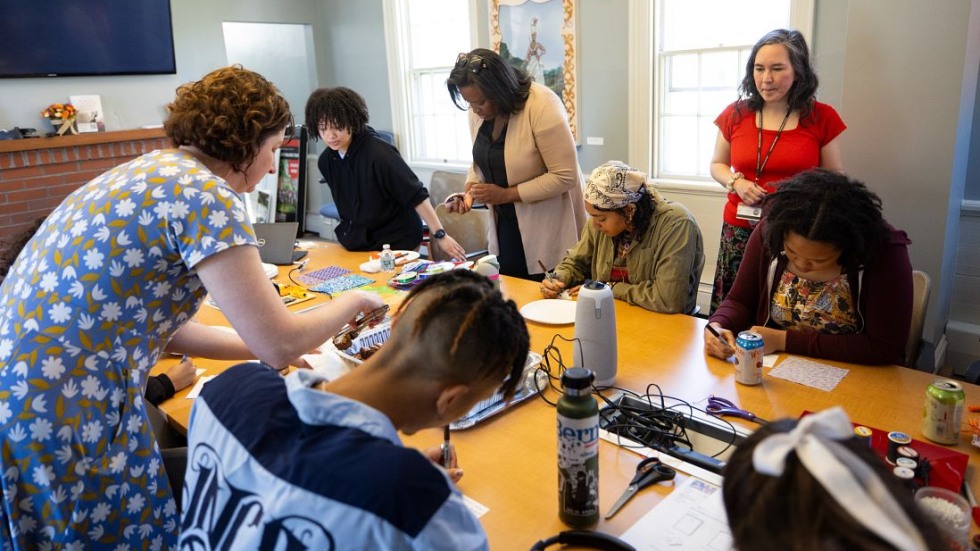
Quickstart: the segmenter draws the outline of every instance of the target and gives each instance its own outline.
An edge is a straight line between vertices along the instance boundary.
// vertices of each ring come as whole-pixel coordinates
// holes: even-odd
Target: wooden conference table
[[[657,383],[665,394],[702,404],[709,394],[725,397],[767,420],[798,416],[805,410],[816,411],[837,405],[843,406],[854,422],[888,431],[900,430],[922,441],[921,424],[925,389],[936,376],[897,366],[866,366],[821,360],[851,370],[831,393],[768,376],[760,386],[737,385],[731,364],[706,356],[702,348],[704,320],[690,316],[657,314],[616,300],[619,364],[616,385],[643,393],[649,383]],[[481,518],[493,549],[528,549],[533,543],[567,529],[557,515],[556,411],[539,398],[534,398],[467,430],[454,432],[452,437],[465,475],[458,485],[463,493],[490,509]],[[627,486],[642,456],[603,440],[600,449],[600,510],[603,515]],[[609,521],[601,520],[596,529],[619,536],[670,492],[670,486],[657,486],[639,493]],[[367,259],[366,253],[349,253],[337,244],[327,243],[312,248],[306,272],[329,266],[342,266],[359,273],[358,266]],[[568,338],[574,337],[573,325],[557,326],[528,322],[532,350],[541,353],[556,333]],[[521,306],[541,298],[537,283],[502,277],[502,292]],[[185,433],[192,401],[185,399],[186,389],[160,406],[176,429]],[[422,448],[440,444],[442,431],[434,429],[403,437],[405,444]],[[228,324],[218,310],[204,305],[196,319],[207,324]],[[980,450],[970,445],[970,438],[965,428],[955,449],[970,455],[971,464],[980,458]],[[236,362],[195,360],[212,376]],[[980,386],[964,384],[968,404],[980,404]],[[557,345],[566,361],[571,362],[571,344],[560,340]],[[324,296],[292,307],[296,311],[328,299]],[[971,467],[969,478],[975,493],[980,495],[980,487]],[[383,284],[385,274],[363,274]],[[278,282],[288,282],[286,269],[281,267]],[[157,372],[174,363],[167,359],[155,368]],[[732,421],[754,429],[750,422]],[[679,472],[677,484],[687,476]]]

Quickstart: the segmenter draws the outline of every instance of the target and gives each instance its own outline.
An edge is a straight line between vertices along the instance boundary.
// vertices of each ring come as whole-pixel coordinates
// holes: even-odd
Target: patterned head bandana
[[[642,196],[641,187],[646,183],[646,174],[635,169],[620,161],[608,161],[595,169],[588,179],[584,194],[585,201],[598,208],[609,210],[622,208],[629,204],[637,202]]]

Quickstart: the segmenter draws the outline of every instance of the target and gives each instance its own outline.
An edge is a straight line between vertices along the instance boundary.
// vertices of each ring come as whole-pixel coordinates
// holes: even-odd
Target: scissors
[[[710,395],[708,399],[708,404],[705,409],[709,414],[716,416],[731,416],[740,418],[760,424],[767,424],[766,420],[756,416],[754,413],[737,407],[734,403],[724,398]]]
[[[609,519],[613,516],[637,493],[641,490],[657,482],[671,480],[675,478],[676,473],[675,469],[661,463],[658,457],[649,457],[641,461],[637,466],[635,475],[626,489],[605,516],[605,519]]]

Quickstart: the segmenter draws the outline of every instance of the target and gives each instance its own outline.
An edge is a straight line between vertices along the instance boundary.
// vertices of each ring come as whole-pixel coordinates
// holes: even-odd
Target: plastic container
[[[389,244],[384,244],[379,258],[382,272],[395,272],[395,258],[394,253],[391,249]]]
[[[914,499],[919,508],[932,518],[949,544],[951,549],[969,550],[968,544],[969,530],[971,522],[971,509],[967,500],[957,493],[942,488],[927,486],[917,490]]]

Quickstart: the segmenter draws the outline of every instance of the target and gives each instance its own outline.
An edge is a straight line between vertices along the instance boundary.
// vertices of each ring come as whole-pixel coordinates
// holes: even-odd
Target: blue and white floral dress
[[[106,172],[70,195],[49,217],[23,251],[0,288],[0,479],[4,493],[0,513],[0,541],[5,549],[162,549],[176,547],[179,516],[147,417],[142,395],[148,373],[175,332],[195,314],[207,293],[193,267],[203,259],[233,246],[256,243],[241,198],[194,157],[180,150],[155,151]]]

